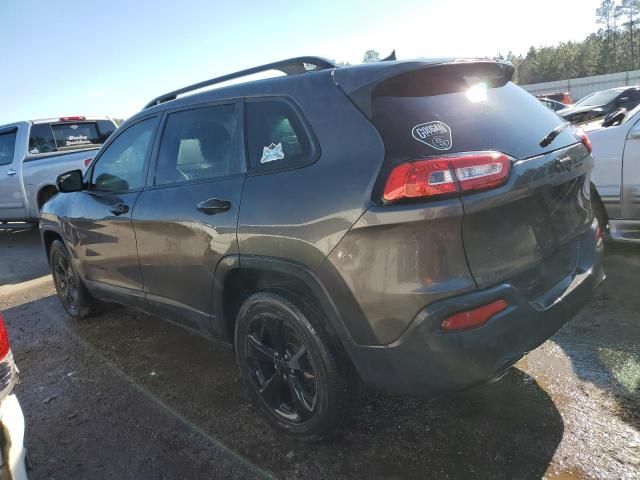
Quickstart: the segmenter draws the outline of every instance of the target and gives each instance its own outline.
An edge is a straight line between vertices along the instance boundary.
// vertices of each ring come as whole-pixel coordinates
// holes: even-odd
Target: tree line
[[[499,53],[496,58],[510,61],[515,67],[514,82],[521,84],[528,84],[583,77],[640,69],[640,0],[603,0],[595,12],[596,20],[601,27],[579,42],[562,42],[558,45],[538,47],[531,46],[525,55],[510,52],[505,55]],[[363,63],[380,61],[380,54],[374,50],[367,50],[363,57]],[[334,62],[339,66],[349,65],[348,62]]]
[[[496,58],[509,60],[516,68],[514,79],[517,83],[528,84],[620,72],[640,68],[640,33],[638,29],[640,17],[640,0],[603,0],[595,13],[597,23],[602,26],[580,42],[563,42],[558,45],[536,48],[532,46],[525,55],[516,55],[510,52],[504,56],[500,54]]]

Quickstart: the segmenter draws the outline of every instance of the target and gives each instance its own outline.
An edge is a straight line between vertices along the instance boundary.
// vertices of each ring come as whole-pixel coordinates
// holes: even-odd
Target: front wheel
[[[249,297],[241,307],[237,318],[235,336],[236,355],[242,378],[260,408],[274,425],[290,434],[309,441],[319,440],[330,435],[347,423],[351,413],[354,386],[350,384],[347,365],[341,362],[322,325],[318,320],[282,296],[271,293],[258,293]]]
[[[72,263],[70,254],[67,249],[61,241],[55,240],[50,247],[49,256],[50,264],[54,283],[57,293],[59,299],[67,313],[73,318],[78,319],[88,317],[99,302],[91,296],[82,283]]]

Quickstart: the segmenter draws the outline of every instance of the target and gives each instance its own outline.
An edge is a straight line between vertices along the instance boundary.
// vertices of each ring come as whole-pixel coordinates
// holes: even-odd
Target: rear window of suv
[[[384,140],[388,158],[395,160],[407,160],[416,158],[460,152],[491,150],[499,151],[519,159],[527,158],[576,143],[577,139],[570,129],[566,129],[547,147],[542,147],[538,144],[546,135],[563,122],[555,113],[544,106],[533,96],[509,81],[506,75],[500,76],[491,64],[463,64],[432,67],[410,72],[393,77],[375,87],[372,97],[372,120]]]
[[[29,138],[29,153],[34,154],[49,153],[54,152],[97,147],[103,144],[116,128],[114,122],[107,120],[99,120],[96,121],[41,123],[32,125]]]

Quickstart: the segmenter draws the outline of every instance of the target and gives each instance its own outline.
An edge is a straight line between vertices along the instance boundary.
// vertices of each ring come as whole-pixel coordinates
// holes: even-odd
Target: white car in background
[[[26,461],[26,451],[24,447],[24,435],[25,427],[23,413],[17,398],[13,390],[18,381],[18,371],[10,348],[8,336],[2,313],[0,311],[0,426],[1,430],[0,439],[0,480],[27,480]]]
[[[595,213],[602,227],[608,227],[609,237],[613,240],[640,243],[640,105],[627,113],[622,109],[601,120],[582,126],[592,143],[595,163],[591,176],[592,183],[595,187],[594,200]]]

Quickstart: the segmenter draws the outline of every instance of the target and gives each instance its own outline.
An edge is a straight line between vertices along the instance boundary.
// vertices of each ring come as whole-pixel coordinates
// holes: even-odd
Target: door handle
[[[11,168],[6,171],[6,175],[11,176],[12,176],[16,175],[17,171],[12,168]]]
[[[216,198],[211,198],[202,202],[197,205],[197,210],[206,214],[210,215],[222,212],[227,211],[231,208],[231,202],[225,200],[221,200]]]
[[[109,211],[113,214],[117,216],[127,213],[129,209],[128,205],[121,203],[113,206],[109,208]]]

